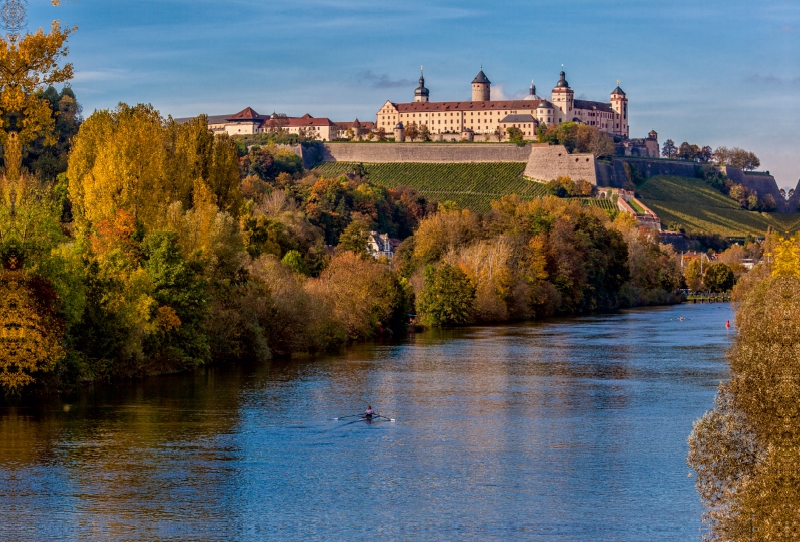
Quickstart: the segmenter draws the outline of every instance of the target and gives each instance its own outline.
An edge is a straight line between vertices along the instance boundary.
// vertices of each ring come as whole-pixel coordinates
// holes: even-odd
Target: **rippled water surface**
[[[728,306],[716,304],[628,311],[618,314],[509,326],[426,332],[399,344],[359,345],[340,356],[205,371],[192,375],[162,377],[96,389],[39,406],[0,406],[0,539],[317,540],[699,540],[700,506],[685,461],[692,422],[710,408],[717,384],[727,376],[723,355],[731,337],[723,325],[732,315]],[[330,418],[363,410],[365,401],[398,421],[348,424]]]

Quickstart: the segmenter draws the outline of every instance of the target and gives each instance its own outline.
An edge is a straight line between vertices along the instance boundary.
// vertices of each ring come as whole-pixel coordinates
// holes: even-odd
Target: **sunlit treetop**
[[[773,259],[772,272],[772,276],[791,277],[800,277],[800,240],[793,238],[779,240],[776,244],[772,254]]]

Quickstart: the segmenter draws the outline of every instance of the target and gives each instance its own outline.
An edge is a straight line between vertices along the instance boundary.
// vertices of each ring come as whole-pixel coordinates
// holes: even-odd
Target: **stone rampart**
[[[505,144],[501,143],[491,144],[467,143],[460,144],[446,143],[323,143],[321,147],[321,161],[326,162],[334,161],[373,163],[408,162],[435,163],[505,162],[527,162],[531,151],[531,145],[519,146],[515,144]]]
[[[597,173],[595,155],[578,153],[569,154],[564,146],[560,145],[542,147],[532,147],[524,175],[531,178],[542,181],[549,181],[561,176],[567,176],[574,180],[585,180],[597,185]]]
[[[621,170],[624,176],[624,165],[622,168],[616,167],[617,163],[627,163],[632,167],[634,167],[646,178],[659,175],[669,176],[690,177],[697,177],[696,173],[704,169],[702,164],[691,162],[685,162],[662,160],[630,159],[614,158],[615,176],[617,176]]]
[[[793,212],[796,208],[796,203],[793,207],[790,202],[785,201],[773,176],[768,174],[757,174],[744,172],[740,168],[731,166],[724,166],[719,168],[733,183],[741,184],[749,190],[757,193],[758,197],[762,198],[767,194],[771,194],[775,200],[777,205],[777,211],[782,212]]]

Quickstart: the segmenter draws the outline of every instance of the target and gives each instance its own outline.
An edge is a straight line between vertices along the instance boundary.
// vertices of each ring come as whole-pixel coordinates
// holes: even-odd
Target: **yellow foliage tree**
[[[239,176],[236,149],[231,139],[210,134],[202,117],[183,124],[164,119],[149,105],[130,106],[121,103],[114,111],[98,111],[86,120],[75,139],[68,166],[69,190],[76,218],[85,226],[113,217],[117,209],[124,209],[151,230],[165,225],[169,207],[178,201],[184,210],[192,209],[195,204],[202,205],[212,204],[236,214],[242,202],[239,186]]]
[[[12,263],[12,269],[0,274],[0,348],[3,352],[0,356],[0,384],[6,391],[15,392],[34,381],[32,374],[50,370],[58,359],[62,357],[64,353],[61,343],[63,335],[63,324],[55,316],[53,305],[56,298],[55,292],[46,281],[36,278],[29,278]]]

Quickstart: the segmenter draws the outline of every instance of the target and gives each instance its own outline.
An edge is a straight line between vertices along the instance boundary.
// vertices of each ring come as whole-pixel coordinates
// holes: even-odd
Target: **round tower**
[[[491,83],[483,72],[482,68],[472,82],[472,101],[490,101],[490,87]]]
[[[415,91],[414,102],[429,102],[429,91],[424,85],[423,67],[421,65],[421,72],[419,80],[419,87]]]
[[[404,127],[402,122],[398,122],[394,129],[394,134],[395,142],[405,142],[405,136]]]
[[[565,78],[565,73],[562,69],[560,73],[560,78],[553,90],[551,94],[551,100],[553,105],[560,110],[559,119],[559,123],[566,119],[572,118],[574,105],[574,93]]]
[[[617,86],[612,92],[610,98],[612,108],[617,115],[614,125],[614,133],[625,137],[629,137],[628,118],[628,101],[625,93],[619,86],[620,81],[617,79]]]

